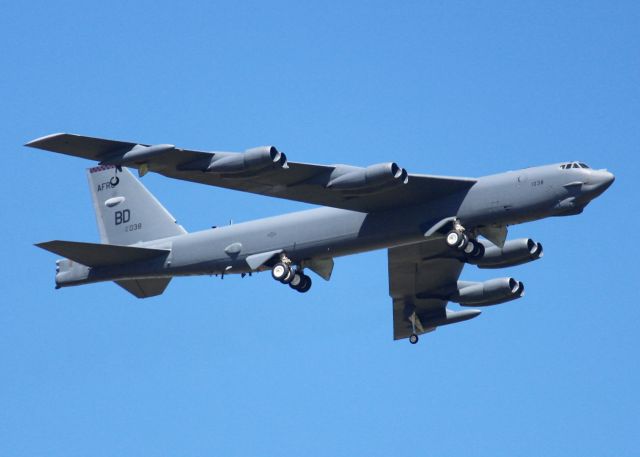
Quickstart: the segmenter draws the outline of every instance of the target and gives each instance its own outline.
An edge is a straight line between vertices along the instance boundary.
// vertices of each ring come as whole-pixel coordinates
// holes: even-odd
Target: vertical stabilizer
[[[187,233],[183,227],[177,224],[174,218],[128,169],[124,168],[120,171],[114,166],[98,166],[87,170],[88,179],[98,226],[102,243],[121,245],[128,245]]]

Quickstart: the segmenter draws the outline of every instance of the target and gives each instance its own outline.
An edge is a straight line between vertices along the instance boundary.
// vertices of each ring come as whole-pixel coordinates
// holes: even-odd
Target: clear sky
[[[638,227],[640,116],[640,11],[639,2],[437,2],[429,1],[373,2],[18,2],[5,1],[0,16],[0,144],[4,161],[0,193],[3,222],[0,279],[0,456],[9,456],[399,455],[496,456],[638,455],[640,415]],[[617,182],[580,216],[546,220],[512,228],[511,237],[531,236],[545,245],[544,259],[509,270],[486,272],[467,265],[461,277],[472,280],[511,275],[527,283],[524,299],[486,309],[481,317],[425,335],[417,346],[393,341],[385,251],[337,259],[331,282],[316,279],[312,292],[302,296],[274,282],[269,276],[175,279],[163,296],[140,301],[110,283],[54,291],[54,256],[31,245],[51,239],[98,241],[84,170],[93,163],[22,147],[29,140],[57,131],[201,149],[239,150],[274,143],[294,161],[364,165],[394,160],[411,172],[477,176],[544,163],[577,160],[615,172]],[[142,180],[189,231],[303,209],[306,205],[147,176]]]

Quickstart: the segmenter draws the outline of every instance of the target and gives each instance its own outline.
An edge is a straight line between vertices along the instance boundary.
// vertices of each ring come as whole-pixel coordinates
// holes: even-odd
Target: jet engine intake
[[[383,187],[405,184],[408,182],[408,174],[406,170],[400,167],[394,162],[388,162],[369,166],[365,168],[361,168],[345,166],[338,166],[331,175],[326,187],[330,189],[353,191],[372,190]]]
[[[480,268],[491,269],[515,266],[539,259],[543,256],[543,249],[542,245],[529,238],[523,238],[505,242],[504,246],[501,248],[488,241],[481,241],[485,248],[484,257],[471,261]]]
[[[449,300],[456,302],[463,306],[486,306],[504,303],[524,296],[524,283],[508,277],[494,279],[483,282],[479,282],[457,281],[457,292],[452,295]]]
[[[207,172],[226,174],[233,174],[260,170],[268,167],[281,168],[288,168],[286,155],[278,150],[273,146],[263,146],[246,150],[244,153],[217,153],[214,155],[206,169]]]

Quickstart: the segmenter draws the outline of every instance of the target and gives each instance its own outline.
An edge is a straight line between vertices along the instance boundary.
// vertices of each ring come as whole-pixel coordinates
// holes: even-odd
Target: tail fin
[[[87,170],[88,178],[99,231],[102,243],[121,245],[128,245],[187,233],[183,227],[179,225],[173,217],[127,168],[122,168],[121,172],[114,166],[98,166]]]

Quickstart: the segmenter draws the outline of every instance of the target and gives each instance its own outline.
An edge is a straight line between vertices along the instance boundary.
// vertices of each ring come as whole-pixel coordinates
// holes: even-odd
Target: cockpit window
[[[579,162],[571,162],[573,163],[563,164],[559,168],[566,170],[566,169],[577,168],[583,168],[587,169],[591,168],[587,165],[583,163]]]

